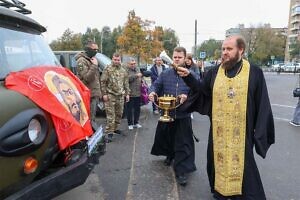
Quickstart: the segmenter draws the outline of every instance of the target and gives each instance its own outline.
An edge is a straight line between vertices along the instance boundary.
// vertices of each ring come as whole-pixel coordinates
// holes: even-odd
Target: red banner
[[[90,91],[71,71],[66,68],[60,67],[44,67],[36,67],[17,72],[13,72],[9,74],[5,81],[5,84],[8,89],[14,90],[28,97],[40,107],[50,113],[56,130],[60,149],[64,149],[69,146],[74,144],[93,133],[89,117],[90,111]]]

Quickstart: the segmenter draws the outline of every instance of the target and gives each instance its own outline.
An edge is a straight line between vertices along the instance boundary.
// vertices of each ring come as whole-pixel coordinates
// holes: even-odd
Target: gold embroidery
[[[226,78],[224,70],[221,65],[218,71],[213,90],[213,97],[212,118],[214,159],[215,173],[215,190],[224,196],[237,195],[242,194],[242,187],[244,167],[245,142],[246,122],[246,111],[248,87],[248,83],[250,66],[247,60],[243,60],[239,75],[238,73],[234,78]]]

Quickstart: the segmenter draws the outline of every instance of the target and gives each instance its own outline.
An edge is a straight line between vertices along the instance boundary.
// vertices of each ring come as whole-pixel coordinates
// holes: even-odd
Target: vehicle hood
[[[8,90],[4,85],[4,81],[1,81],[0,84],[0,114],[1,112],[0,119],[0,127],[2,127],[7,121],[20,112],[26,110],[26,109],[37,108],[37,105],[35,104],[30,100],[26,97],[19,93],[12,90]]]

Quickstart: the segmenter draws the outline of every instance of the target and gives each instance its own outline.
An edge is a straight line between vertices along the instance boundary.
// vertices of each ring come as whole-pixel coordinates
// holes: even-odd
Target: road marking
[[[279,104],[271,104],[271,106],[275,106],[289,108],[296,108],[296,106],[292,106]]]
[[[283,121],[287,121],[288,122],[292,120],[284,118],[274,117],[274,119]]]
[[[135,169],[135,164],[136,160],[135,157],[136,147],[137,137],[139,133],[139,129],[136,129],[134,137],[133,148],[132,155],[132,159],[130,172],[129,181],[126,198],[126,200],[135,200],[135,194],[134,196],[133,186],[136,182]],[[172,177],[174,185],[173,184],[172,192],[166,196],[166,199],[169,200],[179,200],[179,192],[176,179],[175,176],[174,170],[170,170],[172,171]],[[146,112],[145,121],[147,121],[150,112]]]
[[[133,146],[132,157],[132,159],[130,173],[128,188],[126,198],[126,200],[132,200],[134,199],[133,190],[132,186],[135,181],[134,167],[135,165],[134,166],[135,160],[136,144],[137,139],[138,131],[135,131]]]

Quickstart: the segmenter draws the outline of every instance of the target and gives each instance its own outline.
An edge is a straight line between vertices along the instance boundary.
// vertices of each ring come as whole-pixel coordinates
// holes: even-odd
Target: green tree
[[[177,36],[176,37],[176,33],[173,29],[169,28],[165,28],[163,34],[162,43],[163,41],[163,46],[166,52],[170,57],[173,53],[174,48],[178,46],[179,44],[179,40]]]
[[[99,48],[102,53],[106,55],[108,55],[109,51],[111,47],[110,48],[111,43],[110,40],[112,33],[110,27],[106,26],[104,26],[101,31],[101,37],[100,44]]]
[[[256,28],[251,31],[251,36],[247,39],[246,40],[248,45],[249,45],[247,54],[250,61],[258,65],[265,65],[271,62],[271,56],[275,56],[276,58],[281,60],[284,58],[284,54],[286,37],[270,27],[271,26],[261,26],[257,28]],[[248,39],[251,38],[251,40]]]
[[[80,50],[82,49],[81,38],[82,35],[79,33],[74,34],[69,28],[67,29],[66,29],[61,37],[56,40],[55,40],[50,43],[50,47],[51,47],[53,51],[56,50]]]
[[[201,51],[202,52],[206,52],[206,57],[205,59],[211,60],[215,60],[219,58],[220,58],[221,52],[222,41],[218,41],[214,39],[211,38],[211,39],[204,41],[197,50],[196,52],[197,52],[195,56],[196,56],[197,58]]]
[[[88,42],[86,41],[91,40],[95,42],[96,42],[100,49],[101,38],[101,34],[97,28],[93,28],[93,29],[89,27],[88,27],[86,31],[82,36],[81,41],[83,46]]]
[[[119,51],[118,48],[117,44],[118,36],[119,38],[122,33],[122,29],[123,30],[121,26],[116,27],[118,28],[114,28],[109,37],[102,38],[106,41],[104,43],[103,50],[104,54],[110,57],[112,57],[113,53]]]

